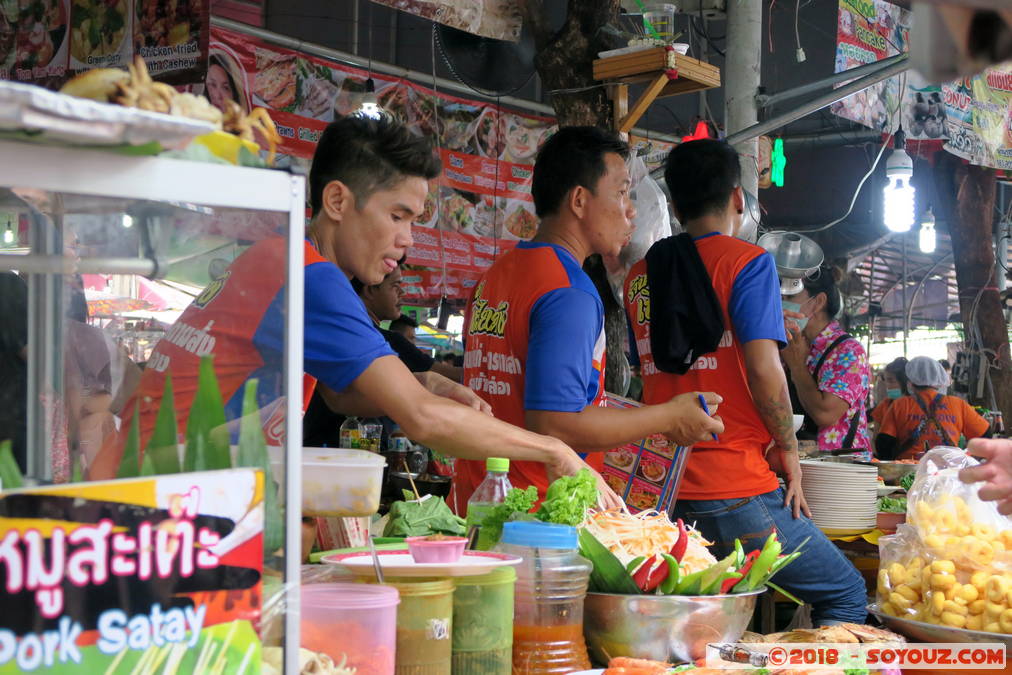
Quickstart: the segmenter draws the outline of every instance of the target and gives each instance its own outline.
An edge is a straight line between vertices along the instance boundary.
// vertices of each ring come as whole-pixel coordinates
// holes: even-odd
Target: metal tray
[[[868,612],[877,617],[887,628],[912,640],[929,643],[1000,643],[1005,645],[1007,649],[1012,648],[1012,635],[962,629],[937,625],[910,619],[906,619],[892,616],[881,611],[876,603],[867,607]]]

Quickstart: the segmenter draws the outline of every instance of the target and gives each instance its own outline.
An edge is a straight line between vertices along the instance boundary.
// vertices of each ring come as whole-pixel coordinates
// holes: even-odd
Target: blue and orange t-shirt
[[[284,393],[284,338],[287,244],[283,238],[273,237],[256,243],[236,259],[221,278],[211,283],[188,307],[152,352],[138,390],[142,447],[153,429],[167,373],[171,373],[179,428],[184,429],[196,390],[199,359],[203,354],[214,354],[214,367],[229,420],[240,418],[244,385],[250,378],[258,378],[258,402],[262,411],[276,411],[264,422],[269,444],[280,444],[284,433],[284,407],[277,405]],[[317,379],[336,391],[344,390],[377,358],[393,354],[343,272],[325,258],[307,240],[304,250],[304,369],[310,396]],[[125,410],[132,410],[132,401]]]
[[[579,412],[595,401],[603,390],[605,340],[603,325],[604,308],[596,289],[573,255],[561,247],[547,243],[522,242],[490,266],[476,287],[465,314],[465,334],[464,383],[491,405],[497,419],[525,428],[525,410]],[[483,461],[457,461],[454,483],[458,504],[464,504],[486,475]],[[543,465],[536,462],[511,462],[509,478],[514,487],[536,486],[542,496],[548,485]]]
[[[663,372],[656,368],[650,349],[650,296],[645,259],[631,267],[624,288],[624,300],[634,339],[633,350],[638,353],[643,381],[643,403],[660,404],[679,394],[696,391],[714,391],[724,398],[718,412],[726,427],[717,441],[697,442],[689,459],[678,495],[678,499],[731,499],[752,496],[776,490],[779,482],[764,457],[772,438],[753,402],[748,383],[743,344],[753,340],[767,339],[786,344],[777,273],[771,256],[759,247],[734,238],[715,233],[695,239],[697,250],[709,274],[724,314],[725,333],[715,352],[701,356],[686,374],[681,376]]]

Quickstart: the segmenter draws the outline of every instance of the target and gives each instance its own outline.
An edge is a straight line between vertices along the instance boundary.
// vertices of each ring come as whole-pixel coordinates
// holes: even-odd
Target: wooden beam
[[[627,133],[631,130],[653,102],[661,91],[669,81],[667,74],[663,72],[657,75],[633,106],[628,114],[618,122],[617,128],[618,132]]]
[[[612,102],[613,108],[613,123],[616,129],[619,129],[621,120],[623,120],[627,117],[629,110],[628,101],[629,85],[625,84],[616,84],[609,87],[609,96]]]

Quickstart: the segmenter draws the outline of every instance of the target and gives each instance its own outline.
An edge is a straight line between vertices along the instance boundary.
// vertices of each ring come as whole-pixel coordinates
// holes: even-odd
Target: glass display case
[[[155,578],[167,560],[166,583],[176,583],[141,613],[149,619],[170,606],[200,616],[200,592],[209,593],[210,558],[235,572],[235,555],[262,542],[263,585],[247,584],[248,597],[231,588],[223,608],[208,603],[204,626],[184,624],[194,640],[185,654],[160,645],[156,628],[147,652],[132,644],[122,664],[148,659],[176,665],[181,673],[199,665],[216,672],[259,672],[260,647],[237,650],[235,628],[208,633],[210,622],[237,603],[284,606],[274,639],[293,645],[284,654],[288,672],[297,672],[300,549],[303,265],[305,218],[304,177],[289,173],[0,140],[0,441],[9,439],[29,491],[40,485],[39,494],[75,494],[70,487],[121,477],[98,503],[143,503],[143,485],[154,487],[150,513],[165,511],[175,529],[162,540],[162,525],[147,533],[142,525],[135,546],[153,548]],[[228,529],[220,524],[227,507],[205,512],[186,501],[198,488],[171,494],[166,508],[158,501],[166,484],[177,485],[192,474],[205,502],[236,503],[248,482],[249,492]],[[111,556],[109,574],[145,573],[142,552],[132,564]],[[107,612],[82,628],[96,630],[99,644],[115,635]],[[91,601],[52,581],[48,599],[61,595],[64,605]],[[55,625],[60,614],[36,592],[41,625]],[[195,554],[187,567],[176,540],[188,531]],[[95,531],[107,523],[99,511],[79,516]],[[268,480],[258,484],[243,466],[260,468]],[[109,534],[113,554],[130,543]],[[69,557],[81,538],[67,537]],[[255,610],[252,629],[263,628]],[[66,569],[80,571],[68,556]],[[13,517],[8,499],[3,516]]]

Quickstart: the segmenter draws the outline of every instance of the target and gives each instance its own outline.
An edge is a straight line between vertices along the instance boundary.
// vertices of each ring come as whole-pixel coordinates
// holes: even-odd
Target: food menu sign
[[[520,35],[522,20],[518,0],[372,0],[377,3],[453,27],[470,33],[500,40],[517,41]]]
[[[0,0],[0,78],[55,87],[76,72],[101,67],[125,67],[137,53],[144,58],[152,75],[170,82],[188,82],[203,78],[206,64],[209,23],[207,0]]]
[[[600,472],[605,481],[626,503],[632,513],[646,510],[666,511],[676,498],[680,477],[677,473],[679,464],[677,460],[690,449],[674,445],[661,435],[654,435],[604,453],[604,465]],[[607,407],[622,408],[639,407],[639,403],[608,393],[601,404]]]
[[[251,468],[16,490],[0,493],[0,581],[5,591],[0,626],[0,673],[259,673],[261,644],[256,631],[261,611],[263,499],[263,474]]]

